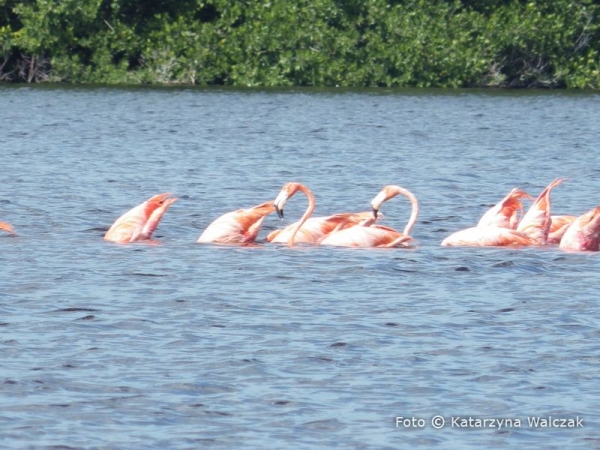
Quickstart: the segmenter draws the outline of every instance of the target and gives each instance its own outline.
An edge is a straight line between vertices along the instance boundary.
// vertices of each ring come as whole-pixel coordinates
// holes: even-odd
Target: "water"
[[[524,249],[441,248],[438,243],[451,232],[473,225],[484,211],[517,185],[535,196],[557,176],[569,179],[552,192],[554,213],[579,214],[598,204],[600,169],[600,95],[587,93],[463,91],[291,91],[0,87],[0,117],[3,153],[0,176],[0,219],[12,223],[19,236],[1,236],[0,329],[0,448],[142,448],[391,448],[441,445],[447,448],[599,448],[600,305],[595,297],[600,260],[597,253],[563,253],[555,247]],[[203,229],[221,213],[271,200],[286,181],[304,181],[317,196],[317,215],[368,209],[371,198],[386,184],[399,184],[415,192],[422,210],[413,232],[418,249],[365,250],[264,245],[254,248],[231,248],[194,244]],[[171,192],[181,199],[170,208],[155,234],[160,244],[115,245],[101,238],[118,215],[160,192]],[[287,203],[285,221],[269,215],[260,236],[297,219],[307,206],[300,193]],[[399,196],[384,205],[385,223],[401,230],[409,215],[409,203]],[[527,417],[583,418],[583,428],[530,428]],[[513,426],[469,429],[452,426],[457,417],[512,419]],[[397,417],[425,419],[423,428],[396,427]],[[435,414],[445,417],[446,427],[437,431],[429,421]]]

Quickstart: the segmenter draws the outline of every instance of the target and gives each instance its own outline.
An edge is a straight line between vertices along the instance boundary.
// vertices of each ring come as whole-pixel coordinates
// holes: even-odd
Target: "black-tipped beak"
[[[280,209],[280,208],[276,206],[275,208],[278,216],[281,220],[282,219],[284,218],[284,214],[283,209]]]
[[[373,208],[372,211],[374,218],[377,219],[378,215],[378,209]]]

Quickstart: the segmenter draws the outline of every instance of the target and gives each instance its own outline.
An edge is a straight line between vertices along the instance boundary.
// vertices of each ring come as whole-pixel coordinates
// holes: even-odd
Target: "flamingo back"
[[[566,230],[560,242],[559,247],[564,250],[581,251],[598,251],[600,248],[600,206],[597,206],[576,219]]]

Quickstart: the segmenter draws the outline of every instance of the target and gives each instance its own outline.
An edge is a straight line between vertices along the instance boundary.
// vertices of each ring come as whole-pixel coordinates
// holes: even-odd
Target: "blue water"
[[[321,448],[412,448],[439,445],[445,448],[600,448],[600,303],[596,296],[600,254],[566,253],[555,247],[516,249],[443,248],[438,245],[450,233],[475,224],[482,213],[517,185],[535,196],[555,177],[569,179],[551,193],[555,214],[580,214],[600,203],[600,95],[592,93],[475,91],[305,90],[274,91],[203,89],[0,87],[1,168],[0,175],[0,219],[13,224],[18,236],[0,235],[0,447],[5,448]],[[317,215],[364,210],[384,184],[398,184],[416,193],[422,209],[413,232],[416,249],[349,249],[271,245],[240,249],[194,243],[207,224],[223,213],[273,199],[288,180],[307,184],[317,197]],[[180,198],[165,215],[155,235],[159,243],[120,245],[103,241],[104,232],[121,213],[162,191]],[[299,193],[287,203],[285,221],[269,215],[259,237],[298,219],[308,204]],[[398,196],[383,206],[385,224],[402,230],[409,215],[409,202]],[[530,428],[527,417],[582,418],[583,428]],[[511,419],[514,426],[464,429],[451,424],[456,418]],[[424,419],[421,428],[397,427],[398,417]],[[445,417],[445,427],[435,430],[430,421],[435,414]]]

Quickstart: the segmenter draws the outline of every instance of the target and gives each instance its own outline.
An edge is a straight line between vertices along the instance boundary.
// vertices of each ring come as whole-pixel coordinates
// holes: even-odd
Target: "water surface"
[[[441,445],[448,448],[599,448],[600,305],[595,295],[600,261],[596,253],[564,253],[555,247],[524,249],[441,248],[438,243],[451,232],[474,225],[482,214],[516,185],[535,196],[557,176],[569,179],[551,193],[555,214],[580,214],[600,203],[600,95],[587,93],[478,91],[394,91],[63,88],[0,87],[0,117],[3,155],[0,176],[0,219],[14,224],[18,237],[0,236],[2,274],[0,280],[0,444],[7,448],[287,448],[391,448]],[[271,200],[288,180],[305,182],[317,196],[317,215],[369,209],[369,201],[386,184],[401,184],[420,198],[420,216],[413,232],[418,245],[415,249],[370,250],[262,245],[251,249],[194,244],[205,227],[222,213]],[[180,198],[165,215],[153,244],[116,245],[102,240],[104,232],[121,213],[162,191]],[[465,429],[452,427],[452,417],[520,419],[521,427]],[[266,218],[260,237],[301,217],[307,201],[300,193],[286,204],[286,219]],[[409,202],[399,196],[384,205],[385,224],[402,229],[409,215]],[[527,417],[583,418],[583,429],[528,427]],[[398,416],[425,419],[424,428],[396,427]],[[429,422],[435,414],[446,418],[446,427],[437,431]]]

